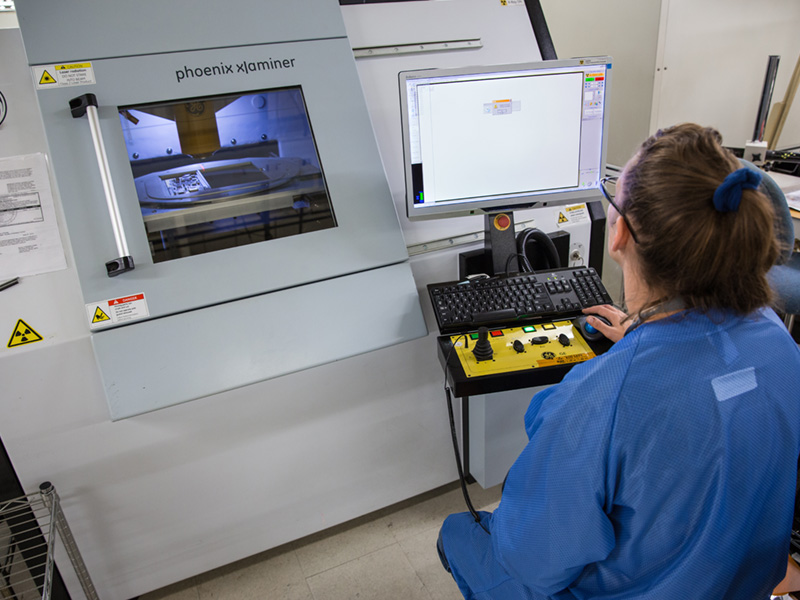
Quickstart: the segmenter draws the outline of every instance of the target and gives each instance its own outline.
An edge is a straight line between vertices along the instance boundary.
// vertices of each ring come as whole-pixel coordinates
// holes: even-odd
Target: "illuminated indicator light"
[[[531,326],[525,326],[527,327],[523,327],[523,331],[527,333],[534,332],[536,331],[535,327]]]
[[[599,81],[603,81],[604,79],[604,77],[598,77],[594,80]]]
[[[477,333],[473,333],[469,335],[472,340],[476,340],[479,338],[479,334]]]
[[[556,329],[556,328],[555,324],[549,323],[550,324],[546,324],[542,325],[542,328],[545,330],[551,330]]]
[[[595,78],[591,77],[593,78],[586,78],[585,82],[590,82],[595,81]]]
[[[499,337],[504,335],[502,331],[498,330],[493,330],[495,331],[491,331],[490,334],[493,337]]]

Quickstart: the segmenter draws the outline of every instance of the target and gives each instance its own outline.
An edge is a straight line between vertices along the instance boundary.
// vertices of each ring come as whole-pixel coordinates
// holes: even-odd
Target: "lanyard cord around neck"
[[[639,317],[636,318],[629,328],[625,331],[624,336],[632,332],[652,317],[659,314],[676,312],[687,309],[685,303],[682,297],[677,297],[658,304],[641,312]]]

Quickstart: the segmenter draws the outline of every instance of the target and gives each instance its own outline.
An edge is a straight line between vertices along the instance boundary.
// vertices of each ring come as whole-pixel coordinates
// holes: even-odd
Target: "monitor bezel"
[[[468,202],[446,203],[420,208],[415,206],[411,164],[410,137],[410,124],[408,118],[408,106],[407,81],[441,76],[490,74],[503,72],[548,70],[556,68],[603,66],[606,73],[605,77],[600,168],[600,174],[605,173],[609,119],[609,91],[612,86],[612,59],[608,56],[600,56],[511,64],[402,71],[398,73],[399,84],[404,170],[406,214],[410,221],[466,216],[550,206],[573,204],[595,200],[600,196],[599,181],[597,187],[576,190],[521,194],[497,199],[484,199]]]

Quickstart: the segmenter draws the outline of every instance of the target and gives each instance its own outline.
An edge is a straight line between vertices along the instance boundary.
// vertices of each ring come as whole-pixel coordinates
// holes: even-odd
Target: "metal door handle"
[[[106,262],[107,276],[113,277],[122,273],[133,270],[135,267],[133,259],[130,255],[113,184],[100,128],[97,106],[97,100],[95,94],[86,94],[68,101],[73,118],[79,118],[86,114],[88,119],[95,150],[96,157],[105,194],[107,207],[119,257]]]

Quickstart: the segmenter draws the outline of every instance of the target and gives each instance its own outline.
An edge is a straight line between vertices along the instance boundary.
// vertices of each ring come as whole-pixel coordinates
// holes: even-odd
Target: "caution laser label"
[[[579,204],[567,206],[564,208],[567,218],[570,223],[584,222],[588,222],[590,219],[586,204]]]
[[[27,344],[40,341],[43,339],[36,331],[21,319],[19,319],[16,324],[6,348],[10,348]]]
[[[144,293],[133,294],[133,295],[86,304],[86,312],[90,329],[96,329],[150,317]]]
[[[56,64],[34,66],[31,67],[35,84],[37,89],[41,89],[95,84],[96,83],[92,62],[84,62],[82,63]]]

